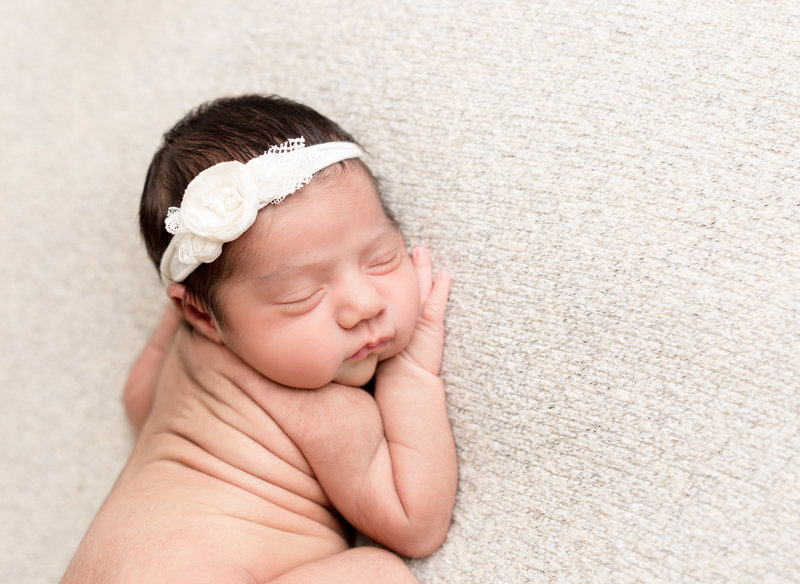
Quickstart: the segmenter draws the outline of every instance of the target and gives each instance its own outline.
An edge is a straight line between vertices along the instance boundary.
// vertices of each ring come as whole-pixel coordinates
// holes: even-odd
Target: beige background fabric
[[[4,1],[0,24],[1,133],[0,425],[0,581],[27,584],[56,581],[128,455],[131,439],[119,398],[128,368],[157,319],[164,297],[137,233],[136,212],[145,170],[162,133],[188,109],[210,98],[247,92],[277,93],[309,104],[341,123],[370,150],[388,202],[405,228],[410,244],[430,244],[438,266],[454,273],[443,374],[460,458],[460,485],[452,528],[440,552],[410,564],[423,582],[797,582],[800,578],[800,115],[800,4],[787,1],[446,1],[72,1]]]

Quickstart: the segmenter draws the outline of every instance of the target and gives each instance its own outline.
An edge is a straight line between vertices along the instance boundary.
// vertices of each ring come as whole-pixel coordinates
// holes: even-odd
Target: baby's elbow
[[[429,556],[439,549],[445,540],[442,538],[441,540],[433,541],[426,541],[420,540],[407,545],[404,550],[399,550],[398,553],[409,558],[423,558]]]
[[[391,547],[399,554],[411,558],[420,558],[428,556],[432,554],[441,547],[446,538],[448,525],[443,528],[433,529],[427,526],[424,530],[411,528],[401,534],[401,537],[396,538]]]

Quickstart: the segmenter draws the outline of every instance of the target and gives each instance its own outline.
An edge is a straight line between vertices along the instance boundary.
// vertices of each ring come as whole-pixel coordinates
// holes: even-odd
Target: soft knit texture
[[[339,122],[369,150],[387,200],[412,243],[429,244],[437,266],[454,274],[443,375],[460,459],[460,483],[452,528],[444,546],[431,557],[409,563],[422,582],[799,582],[800,576],[800,4],[793,1],[575,1],[404,0],[388,2],[141,0],[134,2],[7,2],[0,20],[0,73],[3,80],[0,239],[2,246],[0,461],[0,581],[27,584],[57,580],[132,447],[119,395],[128,369],[157,319],[166,298],[137,233],[136,213],[145,171],[162,133],[191,107],[214,97],[251,92],[274,93],[304,102]]]

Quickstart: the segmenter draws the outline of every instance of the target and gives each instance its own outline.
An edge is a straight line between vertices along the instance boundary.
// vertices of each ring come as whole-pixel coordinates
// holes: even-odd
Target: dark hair
[[[221,162],[230,161],[246,162],[262,154],[271,146],[302,136],[307,146],[333,141],[354,141],[350,135],[329,119],[307,106],[277,96],[245,95],[238,97],[222,98],[206,103],[191,111],[163,136],[162,144],[153,157],[147,173],[140,205],[139,220],[140,228],[149,256],[158,269],[162,256],[172,237],[165,229],[165,219],[170,206],[180,206],[184,192],[189,182],[203,170]],[[213,262],[201,265],[183,281],[188,294],[222,323],[223,319],[216,298],[217,287],[235,268],[234,258],[225,253],[227,246],[223,246],[222,255]]]

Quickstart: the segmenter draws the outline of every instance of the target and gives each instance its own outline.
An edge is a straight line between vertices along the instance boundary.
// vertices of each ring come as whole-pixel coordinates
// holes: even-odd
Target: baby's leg
[[[269,582],[272,584],[312,584],[316,583],[333,584],[356,584],[361,583],[378,584],[382,583],[401,584],[419,584],[419,582],[406,565],[399,557],[385,550],[374,547],[355,547],[323,559],[300,566]]]

